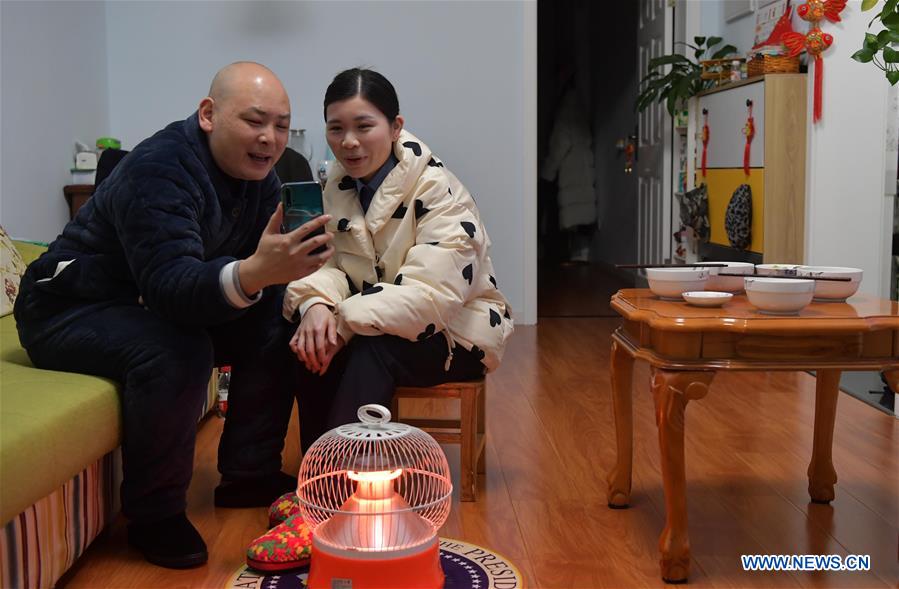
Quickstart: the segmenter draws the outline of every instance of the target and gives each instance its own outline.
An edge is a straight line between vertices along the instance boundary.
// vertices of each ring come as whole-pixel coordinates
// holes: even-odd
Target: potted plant
[[[873,62],[875,66],[884,72],[891,85],[895,85],[899,80],[899,27],[899,0],[886,0],[882,6],[881,11],[869,23],[869,28],[878,19],[885,28],[876,35],[866,32],[863,48],[853,54],[852,58],[862,63]],[[874,8],[879,0],[862,0],[862,11],[867,11]]]
[[[695,45],[684,43],[676,43],[693,49],[694,55],[693,61],[681,53],[657,57],[649,61],[646,74],[640,83],[643,88],[637,99],[636,108],[638,112],[645,110],[653,101],[665,101],[668,112],[672,115],[686,103],[687,99],[714,85],[714,81],[701,78],[702,68],[700,63],[701,59],[720,59],[737,52],[736,46],[727,44],[714,51],[709,58],[705,55],[723,41],[722,37],[694,37]],[[671,70],[664,74],[664,67],[671,65]],[[892,3],[899,0],[887,0]]]

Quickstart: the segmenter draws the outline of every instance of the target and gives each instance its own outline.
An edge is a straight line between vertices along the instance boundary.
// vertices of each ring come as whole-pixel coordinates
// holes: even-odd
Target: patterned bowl
[[[743,277],[735,276],[719,276],[718,274],[722,272],[730,274],[752,274],[755,268],[755,264],[744,262],[714,262],[728,265],[725,267],[710,267],[710,277],[706,285],[706,290],[738,293],[743,291],[744,287],[744,281]]]
[[[682,292],[704,290],[705,285],[708,280],[710,273],[708,268],[647,268],[646,273],[650,290],[656,295],[665,300],[681,301]]]
[[[863,275],[863,270],[858,268],[844,267],[810,266],[800,266],[797,271],[799,276],[843,278],[851,278],[849,282],[819,280],[815,282],[814,300],[824,302],[842,302],[856,293],[860,285]]]
[[[745,277],[744,282],[746,293],[749,303],[756,307],[763,313],[781,315],[791,315],[796,314],[811,302],[815,289],[815,281],[811,280],[757,277]]]

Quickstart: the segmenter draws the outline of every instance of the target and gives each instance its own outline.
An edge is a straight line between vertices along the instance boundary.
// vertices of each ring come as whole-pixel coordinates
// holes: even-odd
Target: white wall
[[[528,258],[535,235],[535,201],[533,149],[536,110],[532,99],[536,58],[524,28],[536,18],[533,2],[108,2],[106,12],[111,131],[129,148],[170,121],[188,116],[206,93],[212,75],[219,67],[241,58],[266,63],[281,77],[292,100],[293,126],[306,128],[318,160],[324,151],[322,100],[329,81],[343,68],[364,65],[378,69],[396,85],[408,129],[427,143],[468,187],[476,199],[493,242],[492,254],[500,285],[520,319],[533,323],[536,318],[535,286]]]
[[[109,131],[108,120],[105,17],[104,3],[85,1],[57,2],[4,1],[0,2],[0,86],[2,93],[0,100],[0,156],[0,222],[11,236],[46,241],[56,237],[68,219],[68,208],[63,197],[63,186],[70,183],[75,139],[91,144]]]
[[[729,22],[725,21],[725,3],[732,0],[701,0],[700,32],[695,34],[708,37],[713,36],[719,36],[724,39],[721,45],[728,44],[736,46],[739,54],[744,54],[754,45],[754,36],[755,18],[754,14],[741,16]],[[692,45],[692,35],[686,39]],[[687,0],[688,4],[692,4],[692,0]]]
[[[860,291],[887,297],[890,271],[888,251],[892,230],[893,186],[887,199],[885,183],[886,170],[895,168],[893,163],[887,164],[885,147],[888,118],[889,85],[882,72],[870,64],[860,64],[850,59],[850,55],[860,49],[872,13],[860,13],[861,0],[851,0],[841,15],[843,20],[839,25],[827,24],[824,28],[836,38],[830,49],[824,54],[823,117],[817,125],[810,126],[806,202],[806,259],[809,264],[861,267],[866,271]],[[810,114],[813,91],[813,68],[810,68],[808,92]]]

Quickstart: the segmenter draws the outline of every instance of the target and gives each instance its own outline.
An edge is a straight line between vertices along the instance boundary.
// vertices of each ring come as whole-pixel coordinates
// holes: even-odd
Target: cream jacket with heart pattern
[[[334,308],[339,333],[346,342],[355,334],[367,336],[390,334],[414,341],[436,335],[447,339],[448,350],[457,344],[478,354],[489,371],[496,368],[501,360],[505,344],[513,329],[510,307],[498,287],[489,254],[490,241],[470,193],[432,153],[426,145],[404,129],[393,148],[398,161],[375,194],[367,213],[363,215],[354,181],[337,161],[331,168],[324,192],[324,211],[334,217],[327,228],[334,233],[335,254],[319,271],[288,285],[284,300],[284,317],[297,322],[309,307],[319,302]]]

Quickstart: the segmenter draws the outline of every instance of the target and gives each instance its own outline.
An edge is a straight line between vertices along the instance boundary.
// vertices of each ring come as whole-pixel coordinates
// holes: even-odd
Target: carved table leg
[[[837,476],[832,461],[832,447],[836,410],[841,370],[818,370],[816,381],[816,398],[812,457],[807,472],[809,480],[808,492],[813,502],[818,503],[830,503],[834,498],[834,486],[837,480]]]
[[[653,369],[651,385],[655,404],[656,418],[658,429],[666,512],[666,524],[659,540],[661,576],[665,582],[678,583],[686,581],[690,570],[690,551],[687,520],[684,443],[684,413],[688,401],[703,398],[706,394],[715,372],[677,372]]]
[[[611,383],[617,447],[616,464],[607,477],[608,486],[607,501],[610,508],[620,509],[628,507],[632,481],[633,427],[632,392],[632,383],[634,359],[626,349],[613,339],[611,354]]]

